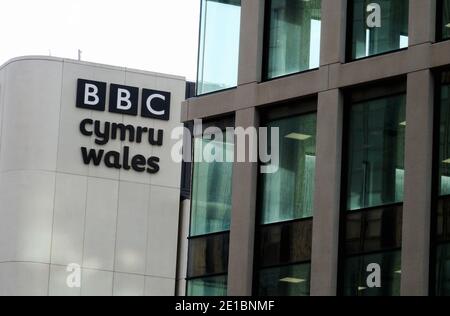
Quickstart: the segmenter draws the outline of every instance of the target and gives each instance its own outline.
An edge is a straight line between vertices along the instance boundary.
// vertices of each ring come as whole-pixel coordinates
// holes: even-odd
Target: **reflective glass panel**
[[[239,54],[241,0],[202,0],[201,23],[200,34],[199,57],[197,85],[197,94],[199,95],[217,91],[237,86]]]
[[[394,252],[390,252],[365,255],[350,257],[345,260],[344,287],[344,296],[400,296],[401,268],[401,251],[396,251]],[[380,284],[368,284],[368,280],[373,281],[375,280],[370,276],[375,270],[367,271],[370,265],[377,264],[380,269]]]
[[[232,138],[229,142],[196,138],[194,142],[194,157],[192,195],[191,230],[191,236],[196,236],[229,230],[230,224],[232,181],[232,175],[233,163],[225,157],[233,157],[234,153],[234,146]],[[222,161],[218,161],[217,157],[222,157]]]
[[[409,4],[408,0],[354,0],[349,2],[351,8],[349,17],[352,37],[351,50],[351,59],[357,59],[400,49],[408,47],[408,32]]]
[[[315,177],[316,153],[316,113],[274,121],[268,124],[270,139],[274,128],[278,133],[279,148],[270,148],[270,152],[279,150],[279,159],[278,168],[275,173],[271,173],[261,174],[261,187],[262,193],[260,196],[261,204],[261,224],[266,224],[297,219],[307,218],[313,216],[313,204]]]
[[[229,241],[229,233],[223,234],[216,234],[203,237],[194,238],[189,240],[188,278],[189,278],[226,273],[228,265]]]
[[[310,296],[310,271],[311,267],[309,263],[303,264],[264,269],[259,272],[259,278],[258,295],[263,296]]]
[[[321,0],[312,0],[308,1],[300,0],[270,0],[270,13],[268,25],[269,28],[268,32],[267,65],[267,78],[269,79],[285,75],[303,71],[319,67],[320,57],[321,17]]]
[[[439,27],[442,27],[442,39],[449,39],[450,37],[450,0],[440,0],[443,2],[442,7],[442,12],[438,12],[438,14],[442,14],[442,25]]]
[[[404,147],[406,122],[405,118],[405,95],[397,95],[359,103],[352,105],[350,113],[350,121],[348,139],[348,159],[347,164],[348,168],[347,181],[347,210],[355,210],[403,202],[404,182]]]
[[[302,221],[292,222],[265,226],[260,228],[259,239],[259,255],[258,266],[263,267],[293,263],[297,263],[303,261],[309,261],[311,258],[312,220],[306,220]]]
[[[227,276],[225,275],[223,276],[209,277],[190,280],[188,281],[187,294],[189,296],[227,296]]]

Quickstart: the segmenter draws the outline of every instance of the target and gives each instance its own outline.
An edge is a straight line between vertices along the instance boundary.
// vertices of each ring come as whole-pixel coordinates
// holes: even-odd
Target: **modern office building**
[[[191,200],[184,203],[180,236],[179,279],[186,275],[186,282],[180,281],[178,294],[197,295],[341,295],[360,296],[383,295],[450,295],[450,39],[450,0],[203,0],[200,27],[197,95],[183,103],[181,119],[188,124],[202,118],[204,131],[209,127],[279,127],[279,171],[264,175],[259,168],[268,162],[193,162]],[[236,152],[236,138],[213,139],[207,133],[195,133],[192,142],[194,155],[207,145],[232,155]],[[379,279],[378,284],[369,282],[371,275]]]
[[[174,161],[170,152],[177,141],[171,138],[172,129],[183,126],[180,122],[180,106],[185,97],[186,83],[184,78],[124,68],[50,57],[35,57],[14,58],[0,67],[0,295],[174,295],[176,291],[181,162]]]

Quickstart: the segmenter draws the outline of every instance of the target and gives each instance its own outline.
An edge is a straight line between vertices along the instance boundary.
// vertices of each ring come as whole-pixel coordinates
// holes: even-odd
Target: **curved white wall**
[[[173,295],[175,289],[179,200],[180,166],[170,160],[171,143],[169,130],[180,125],[180,104],[184,98],[185,82],[182,78],[68,60],[42,57],[31,57],[12,60],[0,68],[0,295]],[[131,146],[134,154],[155,155],[161,157],[160,172],[154,175],[83,165],[79,147],[98,148],[121,151],[125,144],[118,141],[111,141],[105,146],[94,146],[93,139],[79,134],[79,124],[85,117],[105,121],[129,123],[138,126],[156,127],[165,130],[164,147],[152,147],[145,143]],[[170,91],[172,95],[170,122],[165,122],[104,112],[96,112],[75,108],[77,78],[87,79],[159,90]],[[66,266],[72,263],[82,266],[82,288],[68,288]]]

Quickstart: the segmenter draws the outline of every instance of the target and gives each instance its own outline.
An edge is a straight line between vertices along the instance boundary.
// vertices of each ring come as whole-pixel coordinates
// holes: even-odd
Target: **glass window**
[[[264,269],[260,271],[259,278],[258,295],[263,296],[310,296],[310,272],[311,268],[309,263],[305,264],[293,265],[289,266]]]
[[[450,296],[450,71],[442,72],[440,89],[439,146],[439,189],[437,209],[435,221],[436,225],[435,238],[436,241],[435,246],[436,251],[434,255],[436,259],[435,271],[436,271],[435,289],[435,294],[441,296]],[[448,9],[449,1],[444,1]]]
[[[450,243],[445,243],[447,244],[442,244],[437,247],[437,261],[436,276],[437,280],[436,285],[436,295],[443,296],[450,296]]]
[[[321,0],[312,0],[308,1],[298,0],[271,0],[268,25],[268,38],[267,57],[267,79],[270,79],[319,67],[320,57],[321,17]]]
[[[191,236],[195,236],[225,231],[229,230],[230,226],[231,202],[232,178],[233,162],[227,162],[223,158],[223,162],[215,161],[214,157],[233,157],[234,153],[234,142],[232,137],[230,141],[224,140],[223,142],[202,138],[195,138],[194,145],[194,162],[192,194]]]
[[[409,0],[354,0],[349,3],[350,9],[349,19],[350,23],[352,38],[350,55],[352,60],[388,52],[408,47],[408,30],[409,8]]]
[[[209,277],[190,280],[188,281],[187,292],[188,296],[227,296],[227,276],[225,275],[223,276]]]
[[[278,131],[278,148],[268,148],[273,155],[275,150],[279,150],[278,170],[274,173],[261,174],[259,193],[260,207],[260,224],[257,231],[256,255],[255,260],[258,271],[255,282],[258,286],[254,293],[263,296],[308,296],[310,289],[310,269],[312,233],[313,200],[314,196],[316,152],[316,112],[272,121],[266,125],[270,140],[274,131]]]
[[[266,224],[297,219],[312,217],[313,213],[313,202],[315,178],[316,148],[316,113],[276,121],[272,122],[267,125],[270,134],[272,128],[278,128],[279,132],[279,168],[277,172],[270,174],[262,174],[261,217],[261,224]]]
[[[223,234],[218,234],[202,237],[190,239],[189,244],[188,273],[188,278],[202,277],[210,275],[227,274],[229,246],[229,233],[225,233]]]
[[[402,235],[402,206],[389,206],[378,209],[374,209],[358,212],[353,212],[347,215],[346,230],[346,251],[347,255],[372,252],[383,250],[389,250],[401,247]]]
[[[347,258],[345,262],[344,292],[343,294],[347,296],[400,296],[401,268],[401,251],[396,251],[394,252],[390,252],[356,256]],[[367,272],[367,267],[371,264],[378,264],[381,268],[381,287],[377,288],[368,288],[367,280],[372,272]]]
[[[347,196],[347,210],[355,210],[396,203],[403,201],[404,175],[404,144],[406,123],[405,118],[405,95],[398,95],[355,104],[351,107],[349,133],[348,155]]]
[[[442,11],[439,13],[442,14],[442,25],[439,27],[443,28],[441,30],[442,39],[449,39],[450,37],[450,0],[441,0],[442,2]]]
[[[221,90],[237,86],[240,32],[241,0],[202,0],[199,52],[198,77],[197,80],[197,94],[199,95]]]
[[[310,260],[311,256],[312,232],[312,220],[307,220],[295,222],[283,223],[275,225],[269,225],[261,227],[259,235],[260,245],[259,249],[258,262],[260,267],[264,267],[294,263]]]
[[[439,168],[440,175],[439,179],[440,183],[439,188],[440,188],[439,195],[450,195],[450,72],[444,72],[442,80],[440,102],[440,139],[439,162],[440,170]]]
[[[347,197],[344,235],[343,256],[342,281],[340,289],[344,295],[361,296],[392,296],[399,295],[401,274],[402,211],[403,205],[405,131],[406,127],[405,110],[405,93],[380,98],[378,91],[384,91],[383,86],[359,90],[355,90],[351,97],[355,99],[364,97],[365,101],[354,102],[349,109],[347,137],[347,150],[344,162],[347,166]],[[373,271],[368,269],[370,264],[378,264],[381,270],[381,286],[373,289],[368,279]],[[389,88],[395,90],[396,86]]]

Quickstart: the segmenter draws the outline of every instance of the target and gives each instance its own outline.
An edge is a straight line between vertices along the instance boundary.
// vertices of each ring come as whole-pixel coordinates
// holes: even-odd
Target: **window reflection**
[[[196,236],[229,230],[231,209],[232,177],[233,163],[224,161],[222,162],[213,161],[214,157],[217,153],[222,153],[222,157],[233,157],[234,153],[234,146],[233,139],[222,142],[206,139],[196,138],[194,142],[194,162],[192,196],[191,236]]]
[[[279,128],[279,170],[275,173],[261,175],[262,188],[261,223],[266,224],[296,219],[311,217],[313,214],[313,203],[315,176],[316,152],[316,114],[310,114],[276,121],[272,122],[267,125],[270,134],[271,128]]]
[[[405,95],[400,95],[359,103],[351,106],[350,123],[348,183],[348,189],[347,206],[348,210],[356,210],[371,207],[396,203],[403,201],[404,176],[404,145],[406,121],[405,116]]]
[[[350,11],[351,35],[352,33],[351,58],[352,60],[379,54],[408,47],[408,30],[409,8],[409,0],[354,0],[348,5],[352,6]]]
[[[237,86],[239,54],[241,0],[202,0],[201,23],[200,34],[199,57],[197,85],[197,94],[199,95],[217,91]]]
[[[319,67],[320,57],[321,17],[321,0],[301,1],[303,0],[270,0],[270,6],[269,25],[270,29],[267,30],[269,39],[267,51],[268,51],[267,61],[267,78],[269,79],[306,70]]]

